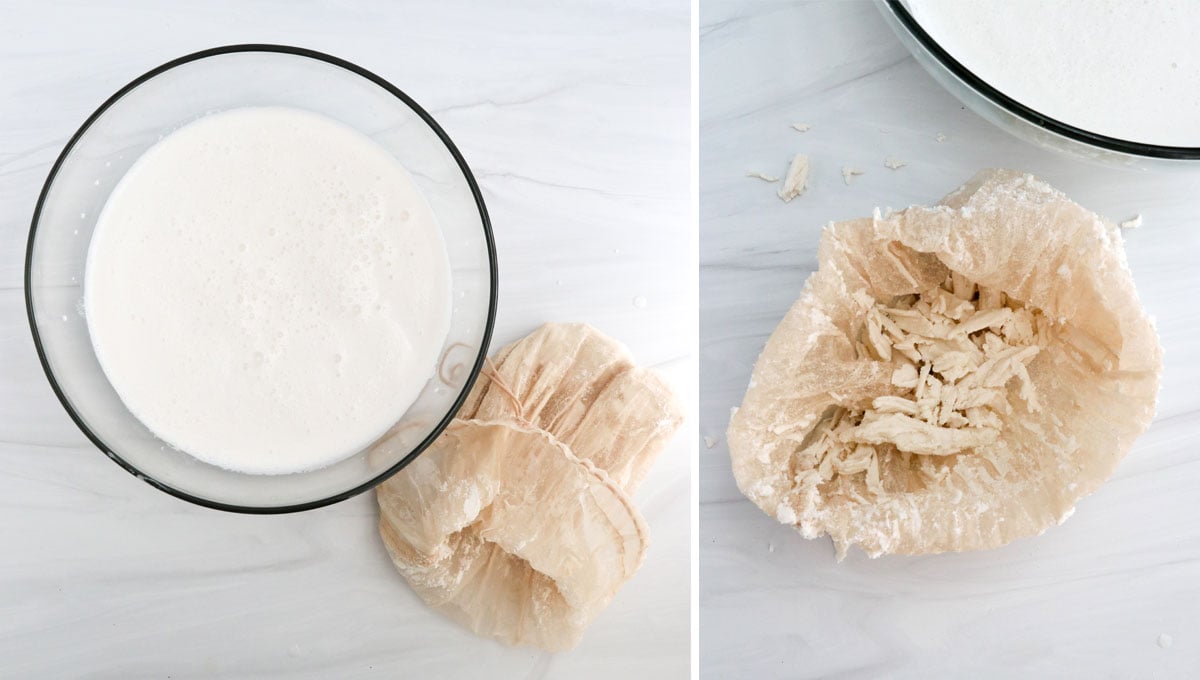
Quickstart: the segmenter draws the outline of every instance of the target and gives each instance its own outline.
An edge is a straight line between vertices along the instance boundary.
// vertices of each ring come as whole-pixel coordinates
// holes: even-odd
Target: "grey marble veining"
[[[686,677],[689,664],[689,466],[696,425],[692,422],[659,460],[635,498],[647,517],[653,542],[645,564],[573,652],[553,656],[478,639],[425,608],[395,573],[375,533],[376,511],[369,493],[328,508],[291,516],[239,516],[195,507],[167,496],[130,476],[91,447],[62,411],[41,373],[26,323],[21,289],[24,246],[35,199],[52,161],[77,126],[111,93],[145,71],[175,56],[224,43],[273,42],[309,47],[349,59],[391,80],[431,111],[459,146],[482,186],[496,231],[501,267],[501,302],[494,348],[549,320],[586,320],[627,343],[641,362],[661,368],[690,403],[695,390],[689,211],[689,29],[688,2],[583,2],[562,6],[533,2],[221,2],[198,3],[2,3],[0,10],[0,467],[0,677],[62,678],[355,677]]]
[[[1195,678],[1200,657],[1200,469],[1194,446],[1200,431],[1200,316],[1195,301],[1200,294],[1200,173],[1105,169],[1035,148],[989,125],[940,88],[909,56],[870,3],[704,0],[700,18],[701,435],[718,440],[711,449],[701,445],[701,676],[708,678],[923,678],[936,677]],[[1000,549],[981,553],[870,560],[857,550],[837,565],[829,538],[809,542],[762,513],[737,491],[723,438],[731,408],[740,403],[757,354],[814,267],[819,229],[829,221],[869,215],[873,208],[932,203],[982,168],[1000,166],[1031,171],[1115,222],[1142,213],[1145,226],[1125,233],[1128,256],[1143,304],[1156,317],[1167,363],[1157,419],[1104,487],[1078,504],[1076,514],[1063,525]],[[813,162],[809,191],[787,205],[776,199],[775,186],[744,176],[751,170],[782,176],[793,153],[807,153]],[[867,171],[847,186],[840,175],[843,165]],[[883,166],[886,156],[908,162],[896,171]],[[813,125],[805,134],[789,128],[797,122]],[[1169,648],[1157,644],[1162,633],[1172,637]]]

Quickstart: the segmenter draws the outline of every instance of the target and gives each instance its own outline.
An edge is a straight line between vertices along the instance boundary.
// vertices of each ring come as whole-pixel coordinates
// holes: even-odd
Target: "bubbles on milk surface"
[[[284,108],[237,109],[210,115],[169,135],[134,164],[98,222],[88,273],[88,320],[102,367],[128,408],[158,436],[190,454],[221,467],[258,473],[282,473],[322,467],[360,449],[395,423],[432,374],[450,323],[449,264],[436,220],[408,174],[391,155],[360,133],[312,113]],[[167,374],[186,401],[162,399]],[[146,321],[132,318],[129,308],[141,309]]]

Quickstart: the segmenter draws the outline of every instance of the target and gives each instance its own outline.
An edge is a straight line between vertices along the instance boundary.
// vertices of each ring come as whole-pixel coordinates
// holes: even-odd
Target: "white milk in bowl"
[[[1195,0],[1156,0],[1147,3],[1128,0],[906,0],[916,21],[950,56],[1000,92],[1042,115],[1091,133],[1143,144],[1183,147],[1200,147],[1200,41],[1194,36],[1200,27],[1200,3]]]
[[[130,412],[163,441],[207,463],[248,474],[282,474],[317,469],[352,455],[387,431],[413,403],[434,372],[450,326],[452,276],[443,238],[434,215],[409,173],[392,155],[364,135],[336,121],[297,108],[240,108],[207,116],[178,129],[145,152],[116,186],[98,219],[87,258],[84,305],[92,343],[104,373]]]

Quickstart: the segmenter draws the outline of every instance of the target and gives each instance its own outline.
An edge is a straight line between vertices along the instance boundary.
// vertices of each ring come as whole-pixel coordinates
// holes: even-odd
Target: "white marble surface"
[[[37,193],[56,154],[85,117],[118,87],[167,59],[214,45],[243,42],[284,42],[326,51],[361,64],[399,85],[432,112],[455,140],[480,179],[495,227],[503,273],[496,348],[548,320],[586,320],[626,342],[642,362],[662,368],[685,395],[694,395],[694,305],[689,246],[689,18],[687,0],[570,3],[388,2],[222,2],[199,3],[84,2],[0,3],[0,456],[0,678],[431,677],[686,677],[689,664],[689,462],[696,428],[693,422],[661,458],[637,496],[654,540],[647,561],[573,652],[551,655],[477,639],[423,607],[392,568],[375,533],[374,499],[368,494],[325,509],[289,516],[240,516],[191,506],[139,482],[93,449],[67,418],[44,381],[26,324],[21,286],[25,238]]]
[[[1198,256],[1200,252],[1200,174],[1108,170],[1032,148],[965,111],[912,60],[869,3],[705,0],[701,9],[701,434],[722,439],[712,449],[701,448],[701,676],[709,678],[1185,678],[1200,673],[1200,468],[1194,450],[1200,431],[1200,325]],[[1047,533],[990,552],[870,561],[859,551],[837,565],[829,538],[809,541],[764,515],[737,491],[723,440],[730,408],[740,403],[755,357],[813,268],[819,229],[827,221],[869,215],[872,208],[932,202],[987,166],[1009,166],[1037,173],[1083,204],[1117,221],[1143,213],[1145,226],[1126,234],[1128,256],[1143,302],[1157,320],[1167,359],[1157,419],[1102,489],[1079,503],[1074,518]],[[780,175],[795,152],[809,153],[813,167],[809,192],[787,205],[774,197],[775,187],[744,176],[753,169]],[[839,171],[844,164],[867,170],[846,187]],[[895,172],[883,167],[887,155],[909,163]],[[788,128],[796,121],[814,126],[804,135]],[[1159,646],[1160,634],[1172,636],[1172,646]]]

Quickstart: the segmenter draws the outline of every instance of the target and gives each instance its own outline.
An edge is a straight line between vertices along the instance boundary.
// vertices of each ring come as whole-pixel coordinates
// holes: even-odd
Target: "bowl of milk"
[[[416,102],[382,78],[337,57],[287,46],[243,45],[210,49],[166,63],[135,80],[104,103],[68,142],[45,182],[31,226],[26,263],[26,304],[37,350],[52,388],[83,433],[115,462],[161,490],[202,505],[243,512],[285,512],[320,507],[370,488],[406,465],[435,439],[458,411],[485,361],[497,302],[497,263],[488,213],[471,171],[450,138]]]
[[[1143,165],[1149,160],[1160,166],[1200,158],[1200,45],[1191,34],[1200,20],[1200,4],[1186,0],[1135,3],[1122,0],[976,0],[876,0],[885,18],[921,65],[963,103],[1002,128],[1039,145],[1112,164]]]

